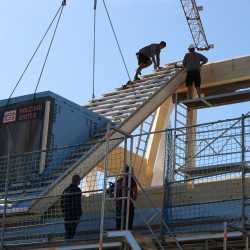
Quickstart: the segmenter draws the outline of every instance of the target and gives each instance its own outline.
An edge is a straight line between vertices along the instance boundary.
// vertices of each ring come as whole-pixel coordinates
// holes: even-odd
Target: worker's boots
[[[126,89],[133,85],[134,84],[130,79],[126,84],[122,85],[122,89]]]

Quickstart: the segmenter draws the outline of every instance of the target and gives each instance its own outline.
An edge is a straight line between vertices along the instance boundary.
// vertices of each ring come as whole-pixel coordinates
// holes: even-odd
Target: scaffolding
[[[127,134],[120,131],[115,131],[120,134],[116,139],[109,137],[113,128],[109,127],[104,140],[102,139],[95,141],[95,145],[105,143],[106,152],[105,157],[98,165],[85,176],[81,182],[83,214],[77,222],[78,226],[74,240],[85,244],[90,240],[98,245],[101,250],[113,240],[107,236],[112,231],[129,230],[130,205],[134,205],[135,211],[133,232],[135,237],[142,245],[147,237],[156,249],[192,249],[194,243],[181,242],[181,237],[191,237],[195,242],[195,236],[202,233],[207,238],[198,244],[210,246],[214,243],[217,234],[222,234],[217,243],[223,245],[223,234],[227,236],[225,242],[227,246],[247,244],[248,237],[250,206],[250,173],[249,169],[250,155],[250,115],[244,115],[238,118],[202,124],[148,132]],[[20,155],[9,155],[0,158],[1,170],[0,180],[1,194],[1,240],[2,248],[19,245],[41,243],[46,244],[64,242],[64,216],[61,205],[62,189],[57,197],[41,195],[41,188],[57,178],[59,174],[77,161],[87,147],[83,145],[75,145],[42,151],[32,152]],[[158,134],[165,140],[162,158],[165,166],[165,187],[156,189],[150,187],[149,181],[142,181],[140,173],[143,161],[143,175],[148,176],[147,165],[143,153],[138,154],[138,142],[145,134],[147,138],[154,134]],[[29,206],[39,198],[51,204],[48,210],[42,213],[30,213]],[[46,152],[46,167],[44,173],[40,173],[39,167],[41,155]],[[132,182],[136,183],[139,195],[136,200],[131,196]],[[122,195],[117,195],[117,183],[123,178]],[[110,151],[113,140],[119,141],[118,146]],[[117,213],[117,205],[120,200],[121,212]],[[113,239],[117,244],[121,244],[118,239]],[[117,225],[118,216],[120,221],[119,229]],[[192,151],[186,148],[192,146]]]
[[[168,225],[162,216],[162,211],[161,207],[153,202],[152,199],[146,190],[140,182],[138,177],[141,175],[141,166],[145,155],[146,147],[140,156],[143,159],[138,162],[138,145],[144,135],[148,139],[153,132],[149,132],[131,135],[129,135],[119,130],[123,138],[123,142],[120,148],[123,148],[123,153],[122,162],[119,164],[121,168],[117,168],[117,164],[112,163],[115,159],[108,157],[110,138],[110,129],[108,127],[106,137],[106,156],[104,162],[104,174],[103,189],[101,215],[99,249],[101,250],[104,242],[105,231],[108,232],[108,230],[105,226],[105,213],[109,210],[106,206],[107,201],[114,201],[116,208],[116,230],[132,230],[132,226],[134,218],[134,208],[138,211],[137,215],[140,217],[141,223],[145,225],[155,243],[155,247],[162,250],[166,248],[161,240],[159,228],[155,230],[154,223],[161,225],[168,234],[169,238],[173,241],[176,248],[179,249],[183,249],[173,233],[171,231]],[[147,213],[141,212],[133,195],[133,188],[136,187],[136,190],[140,190],[141,197],[146,205],[146,207],[150,207],[151,212]],[[121,181],[122,185],[121,193],[119,195],[119,181]],[[151,130],[152,127],[152,123],[148,123],[148,121],[144,121],[148,124]],[[166,131],[162,131],[163,137]],[[153,122],[153,120],[150,116],[150,121]],[[134,141],[138,141],[135,145]],[[132,225],[130,220],[132,217]]]
[[[249,115],[243,115],[237,118],[197,125],[179,127],[175,129],[169,130],[167,152],[167,163],[165,189],[166,190],[164,215],[166,220],[170,226],[172,231],[179,235],[188,235],[192,234],[193,241],[198,234],[224,233],[226,224],[227,235],[236,231],[240,234],[234,237],[243,239],[237,247],[248,246],[248,237],[250,205],[249,201],[250,195],[250,174],[249,170],[250,154],[250,119]],[[231,244],[235,246],[235,241],[229,241],[234,239],[227,236],[228,248]],[[203,246],[210,243],[204,239]],[[218,244],[223,248],[223,239]]]
[[[1,170],[0,182],[1,192],[1,243],[2,249],[30,244],[47,244],[64,242],[65,223],[77,223],[77,232],[73,241],[80,242],[84,245],[90,240],[99,244],[99,249],[103,249],[111,240],[108,236],[112,230],[130,230],[130,222],[131,204],[135,209],[134,225],[136,233],[142,236],[146,231],[150,236],[153,245],[160,249],[165,249],[160,237],[160,226],[164,228],[178,250],[182,248],[162,217],[162,195],[155,201],[154,195],[149,189],[149,182],[140,182],[142,165],[143,169],[143,178],[148,174],[144,173],[149,170],[144,159],[145,151],[138,153],[138,146],[143,138],[149,138],[154,132],[143,131],[144,133],[130,135],[114,128],[108,127],[105,138],[93,141],[93,144],[75,145],[27,153],[19,155],[9,155],[0,158]],[[70,165],[75,164],[82,155],[98,145],[105,143],[106,150],[104,159],[81,180],[81,201],[83,213],[80,218],[65,222],[65,212],[61,205],[63,190],[58,191],[59,195],[44,195],[43,190],[55,180],[64,172],[70,171]],[[29,207],[39,200],[44,200],[45,204],[50,204],[48,210],[44,212],[30,212]],[[131,195],[133,181],[137,187],[139,195],[136,201]],[[122,195],[116,195],[117,183],[123,178],[122,189]],[[45,170],[41,173],[39,168],[41,159],[45,154]],[[111,138],[112,130],[120,135],[116,138]],[[117,204],[121,201],[121,211],[117,211]],[[119,145],[110,151],[110,145],[115,144]],[[117,219],[121,221],[119,229],[117,225]],[[165,136],[165,129],[160,135]],[[144,147],[147,147],[147,143],[143,142]],[[72,204],[72,210],[76,208]],[[128,167],[128,171],[124,170]]]

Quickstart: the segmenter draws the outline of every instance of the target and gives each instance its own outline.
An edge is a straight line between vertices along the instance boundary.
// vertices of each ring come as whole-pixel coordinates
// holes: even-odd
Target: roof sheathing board
[[[177,73],[178,69],[165,69],[167,70],[150,75],[146,76],[143,80],[138,81],[128,88],[124,89],[117,89],[114,91],[106,94],[85,106],[92,111],[104,116],[107,118],[112,120],[113,122],[120,123],[128,117],[151,96],[165,83],[167,82]]]

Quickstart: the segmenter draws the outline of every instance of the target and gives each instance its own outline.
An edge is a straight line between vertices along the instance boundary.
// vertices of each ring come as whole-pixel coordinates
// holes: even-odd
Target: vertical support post
[[[103,189],[103,193],[101,211],[101,216],[100,229],[99,250],[102,250],[103,248],[103,244],[104,228],[105,212],[106,194],[107,180],[108,162],[109,144],[110,128],[110,124],[108,124],[105,138],[106,149],[105,150],[104,170],[104,174]]]
[[[172,145],[172,135],[173,131],[175,135],[176,131],[169,130],[166,130],[165,134],[166,138],[166,151],[165,155],[166,159],[165,158],[166,170],[165,179],[164,184],[165,182],[164,191],[164,196],[165,205],[167,209],[167,215],[166,220],[168,221],[170,220],[172,216],[171,204],[171,184],[175,179],[175,168],[173,165],[173,163],[170,158],[171,152],[175,150],[175,149],[171,147],[175,146],[176,145]]]
[[[209,244],[208,240],[205,240],[205,250],[209,250]]]
[[[44,172],[46,162],[47,146],[48,139],[49,121],[50,115],[51,103],[50,101],[46,101],[45,106],[45,116],[43,126],[42,139],[42,143],[41,156],[39,164],[39,173],[42,174],[43,170]]]
[[[164,174],[163,179],[164,177],[163,183],[167,181],[170,182],[174,181],[175,179],[175,169],[173,160],[175,152],[175,151],[173,143],[173,134],[177,133],[171,129],[166,129],[164,133],[165,137],[165,150],[164,169]]]
[[[96,54],[96,20],[97,4],[97,0],[94,0],[94,18],[93,23],[94,21],[93,42],[93,56],[92,73],[92,100],[96,99],[95,98],[95,70]]]
[[[170,129],[166,129],[164,133],[165,137],[165,150],[164,157],[165,155],[164,164],[163,185],[164,189],[163,196],[163,205],[161,215],[162,221],[167,221],[167,224],[171,216],[170,215],[170,208],[169,210],[170,204],[170,193],[169,186],[170,188],[169,182],[175,181],[174,180],[174,173],[172,157],[172,152],[173,148],[172,143],[172,130]],[[160,233],[162,239],[164,235],[166,233],[165,230],[166,230],[162,222],[160,226],[161,226]]]
[[[7,158],[6,175],[5,182],[5,186],[4,203],[4,208],[2,220],[2,226],[1,243],[1,249],[4,249],[4,243],[5,231],[6,217],[7,211],[8,195],[9,178],[10,164],[10,153],[8,152]]]
[[[127,201],[126,206],[127,204],[126,211],[126,230],[129,230],[129,222],[130,212],[131,196],[132,180],[132,174],[133,176],[132,169],[132,164],[133,148],[133,138],[131,135],[130,140],[130,150],[129,154],[130,154],[129,158],[129,162],[128,167],[129,165],[128,178],[128,182],[127,191],[128,189],[127,197]]]
[[[224,236],[223,240],[224,238],[223,243],[223,250],[227,250],[227,241],[228,237],[227,232],[227,222],[224,222]]]
[[[249,238],[250,237],[246,236],[246,241],[245,244],[246,242],[245,248],[246,246],[246,250],[249,250]]]
[[[173,166],[173,174],[174,174],[176,169],[175,170],[176,166],[176,144],[177,128],[177,110],[178,100],[177,93],[175,93],[175,114],[174,129],[174,133],[173,148],[173,152],[172,156],[173,164],[172,162]],[[174,177],[174,175],[172,176]]]
[[[243,234],[244,239],[246,237],[245,232],[246,217],[245,210],[245,174],[245,119],[244,115],[242,115],[241,120],[241,166],[242,172],[241,177],[242,195],[242,206],[241,219],[241,223]]]
[[[196,138],[195,131],[196,133],[194,125],[198,124],[197,123],[197,110],[195,110],[192,108],[188,107],[187,112],[187,120],[186,125],[187,123],[186,138],[186,168],[196,167],[195,166],[195,160],[193,156],[195,155],[195,136]]]
[[[128,148],[127,144],[128,146],[128,141],[126,140],[128,140],[127,136],[125,136],[124,145],[124,162],[123,166],[125,167],[127,163],[127,146]]]
[[[132,135],[131,134],[130,141],[130,151],[129,164],[130,166],[134,166],[132,165],[133,163],[133,153],[134,143],[134,139]],[[131,173],[132,171],[134,169],[131,169]]]
[[[128,173],[126,172],[127,158],[127,140],[128,140],[127,136],[125,136],[124,145],[124,157],[123,170],[123,174],[122,179],[123,177],[122,186],[122,200],[121,217],[121,230],[124,230],[126,225],[126,221],[124,217],[125,215],[126,217],[126,203],[128,191],[127,188],[128,182],[127,184],[128,177]]]

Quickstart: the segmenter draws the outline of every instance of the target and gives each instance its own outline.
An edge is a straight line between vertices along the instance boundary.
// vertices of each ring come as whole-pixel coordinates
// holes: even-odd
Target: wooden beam
[[[192,177],[203,176],[209,176],[218,175],[229,172],[231,173],[236,172],[240,172],[242,168],[242,163],[236,163],[232,164],[232,163],[230,164],[225,164],[206,166],[194,168],[195,167],[189,168],[184,168],[180,170],[179,171]]]
[[[187,122],[186,143],[186,159],[185,164],[186,162],[186,168],[196,167],[195,166],[195,158],[193,157],[195,154],[195,143],[194,145],[196,134],[196,128],[194,127],[197,123],[197,110],[191,109],[193,108],[188,107],[187,112]]]
[[[242,90],[246,89],[250,87],[250,80],[246,80],[248,81],[241,81],[236,83],[238,84],[233,83],[229,83],[225,85],[223,85],[223,87],[219,85],[211,88],[202,88],[202,91],[205,95],[205,97],[208,97],[223,94],[228,94],[233,93],[236,91]],[[176,95],[178,96],[178,101],[181,102],[185,101],[187,100],[186,95],[187,97],[187,93],[185,92],[180,92]],[[175,103],[175,98],[173,98],[173,102]]]
[[[250,101],[250,90],[246,90],[248,91],[241,91],[230,93],[215,95],[202,98],[206,100],[213,105],[211,106],[213,107],[223,105],[232,104]],[[182,101],[182,103],[186,105],[187,107],[195,109],[205,108],[209,107],[199,98],[193,98],[195,99]]]
[[[176,194],[172,194],[173,196],[171,201],[172,206],[179,206],[190,205],[198,203],[203,203],[223,201],[228,200],[241,199],[242,195],[241,186],[241,178],[237,177],[233,178],[231,177],[230,179],[220,180],[216,179],[209,181],[211,182],[193,184],[193,188],[191,190],[188,182],[176,184],[171,187],[175,190]],[[246,176],[246,193],[249,194],[250,192],[250,178]],[[178,191],[178,196],[177,194]]]
[[[152,134],[149,143],[146,156],[147,160],[147,168],[146,172],[147,172],[146,176],[151,176],[153,182],[154,179],[154,184],[162,185],[162,181],[163,179],[162,175],[164,171],[164,159],[160,160],[160,162],[157,161],[157,156],[159,156],[159,152],[161,143],[161,139],[165,141],[165,133],[155,133],[157,134]],[[165,129],[169,123],[170,119],[170,116],[173,109],[173,105],[172,100],[173,99],[169,98],[158,108],[157,113],[155,119],[155,123],[153,129],[151,130],[155,131],[159,131]],[[163,151],[165,150],[163,145]],[[163,153],[162,151],[161,154]]]

